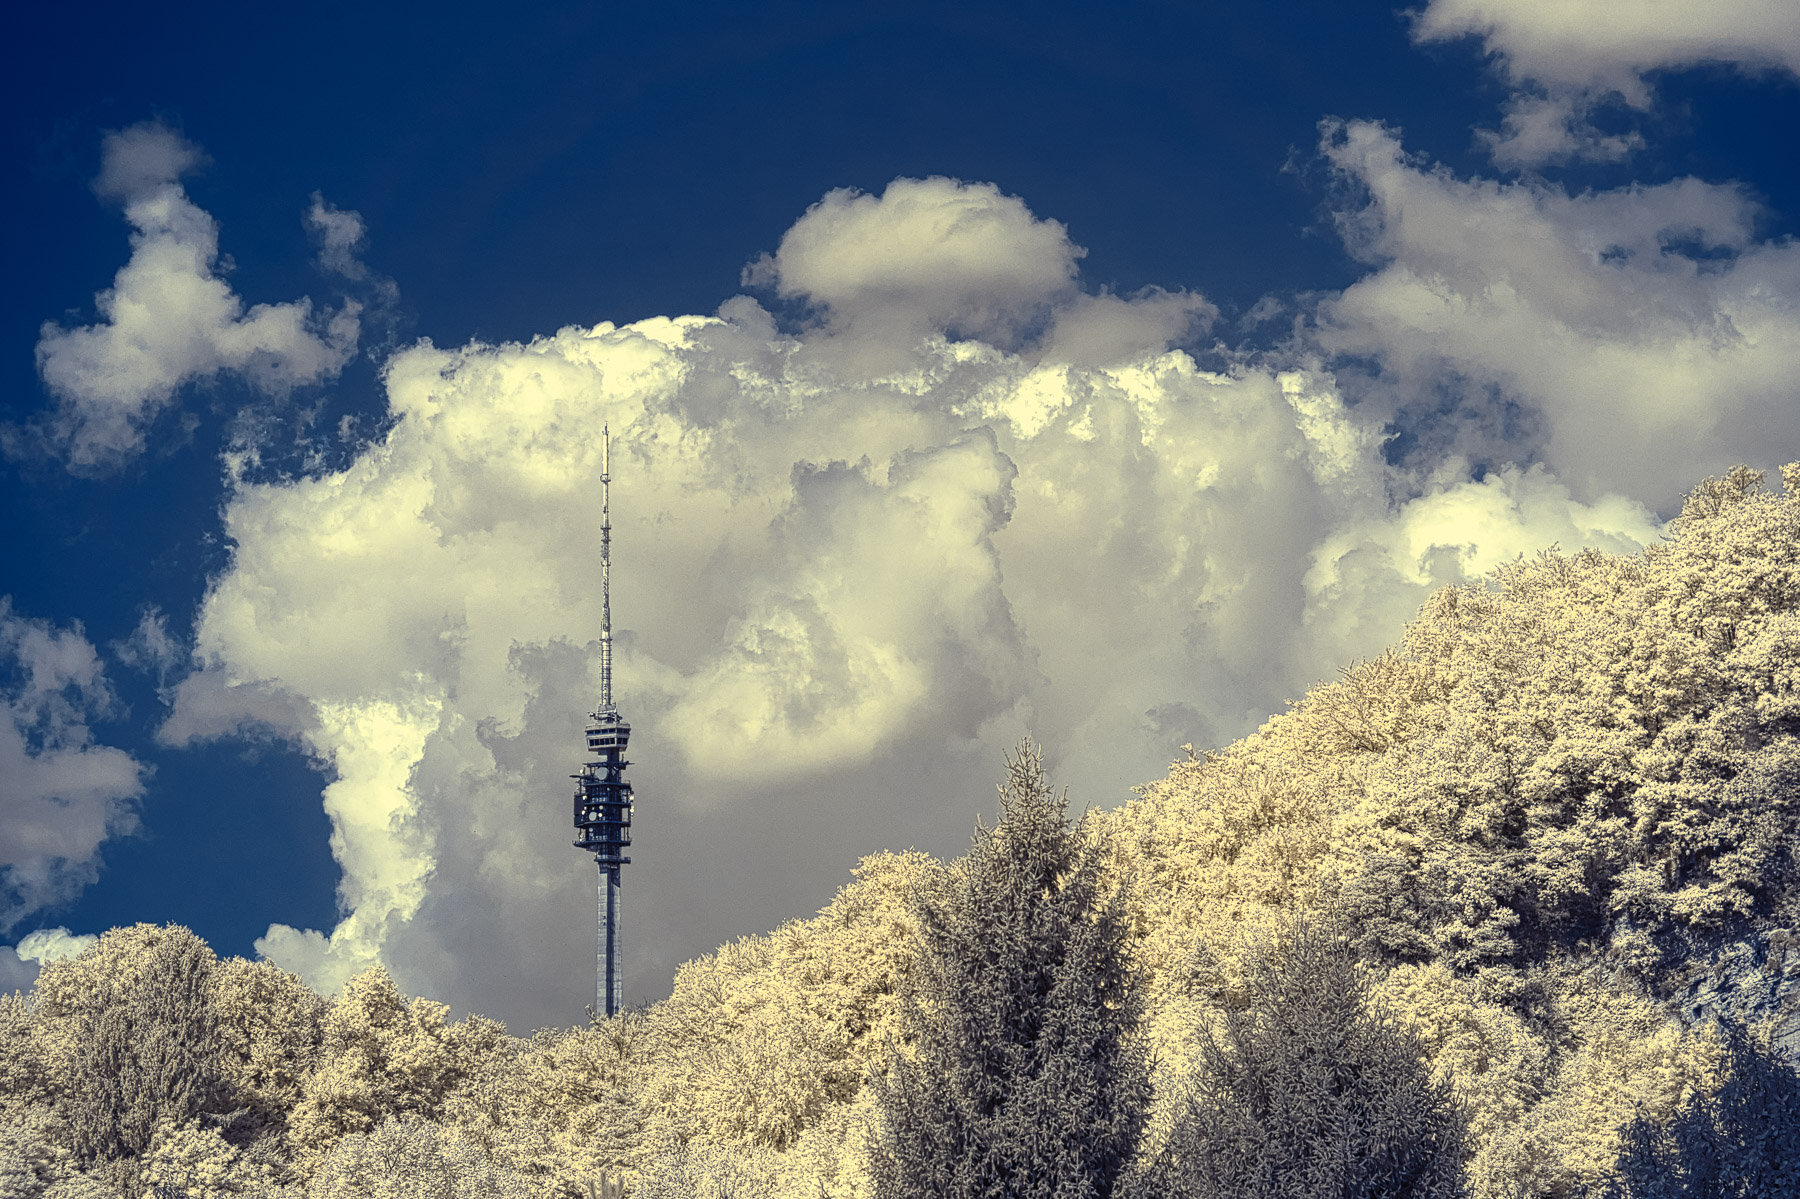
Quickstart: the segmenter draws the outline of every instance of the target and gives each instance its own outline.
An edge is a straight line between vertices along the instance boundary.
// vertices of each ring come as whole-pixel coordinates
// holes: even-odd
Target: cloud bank
[[[391,432],[341,472],[236,486],[225,514],[233,562],[212,585],[196,626],[197,672],[180,685],[164,738],[172,743],[270,728],[302,745],[324,768],[344,919],[331,931],[273,926],[258,948],[326,988],[379,959],[409,987],[522,1024],[568,1023],[592,991],[593,864],[569,848],[569,776],[598,686],[597,482],[602,425],[613,429],[618,698],[633,723],[639,822],[626,903],[627,974],[634,992],[655,994],[680,961],[824,902],[861,853],[909,845],[960,853],[1005,748],[1028,729],[1047,743],[1078,804],[1114,805],[1192,744],[1229,741],[1350,656],[1380,649],[1431,586],[1471,578],[1517,552],[1551,542],[1628,550],[1656,535],[1651,514],[1619,496],[1577,497],[1540,468],[1423,481],[1386,463],[1379,406],[1347,404],[1329,371],[1261,364],[1209,371],[1173,343],[1213,310],[1189,292],[1116,297],[1082,290],[1068,232],[988,185],[900,179],[879,197],[832,192],[748,276],[816,314],[788,332],[751,296],[733,297],[716,314],[567,328],[523,344],[410,347],[386,365]]]
[[[184,385],[230,373],[268,395],[282,396],[294,387],[333,379],[354,352],[359,332],[358,305],[316,311],[309,299],[246,307],[221,276],[217,222],[189,199],[179,179],[202,162],[200,150],[160,124],[149,123],[106,135],[95,191],[102,199],[120,201],[132,230],[132,255],[109,288],[95,296],[99,322],[71,328],[47,321],[37,344],[37,366],[45,386],[58,402],[57,410],[29,437],[16,431],[7,439],[12,453],[33,445],[65,458],[71,470],[90,473],[115,469],[145,448],[145,430]],[[355,215],[330,211],[315,197],[314,220],[328,225],[322,253],[350,264],[356,239],[344,222]]]
[[[1311,346],[1325,356],[1372,358],[1380,368],[1358,393],[1413,437],[1413,464],[1433,470],[1449,456],[1484,465],[1542,462],[1586,501],[1617,491],[1666,510],[1700,476],[1762,459],[1768,446],[1800,439],[1800,312],[1800,245],[1754,238],[1755,206],[1738,187],[1690,179],[1574,196],[1551,182],[1462,180],[1405,154],[1396,132],[1372,123],[1327,124],[1322,152],[1365,202],[1339,216],[1347,246],[1374,267],[1368,275],[1318,308]]]
[[[898,178],[878,195],[840,188],[807,209],[717,311],[562,329],[521,343],[404,347],[385,361],[388,432],[342,468],[260,482],[233,471],[224,519],[233,554],[198,611],[191,661],[154,610],[117,652],[165,683],[173,708],[157,737],[170,747],[230,736],[285,737],[319,764],[341,882],[335,928],[271,927],[258,948],[325,990],[379,961],[409,989],[527,1026],[573,1022],[593,989],[594,866],[570,841],[569,779],[598,687],[600,429],[613,430],[618,698],[632,722],[639,819],[624,909],[629,998],[657,995],[679,962],[823,903],[862,853],[908,846],[960,853],[1005,748],[1028,730],[1045,743],[1076,804],[1114,805],[1182,751],[1231,741],[1339,665],[1390,644],[1426,594],[1552,544],[1625,553],[1649,543],[1692,482],[1800,439],[1800,249],[1756,237],[1757,207],[1740,188],[1692,180],[1577,194],[1535,173],[1512,181],[1459,176],[1406,150],[1399,130],[1358,120],[1325,124],[1319,150],[1341,187],[1337,230],[1368,273],[1340,294],[1295,299],[1291,338],[1262,352],[1197,347],[1219,314],[1200,294],[1152,288],[1126,297],[1085,287],[1071,231],[989,183]],[[315,317],[308,301],[246,310],[218,276],[217,230],[178,184],[200,153],[163,128],[144,125],[109,138],[97,191],[125,203],[135,251],[92,327],[46,327],[39,364],[60,405],[53,433],[75,468],[122,462],[187,382],[237,371],[271,391],[332,377],[356,344],[356,309]],[[1499,168],[1629,153],[1632,135],[1602,136],[1588,119],[1598,104],[1649,105],[1654,71],[1702,61],[1793,71],[1795,23],[1786,8],[1726,3],[1699,10],[1438,0],[1416,19],[1420,40],[1479,35],[1516,90],[1492,147]],[[6,611],[0,625],[19,680],[9,695],[18,779],[68,779],[6,801],[48,831],[17,847],[19,914],[80,884],[103,838],[128,827],[142,767],[91,740],[82,717],[107,701],[91,645]],[[305,218],[323,269],[379,301],[392,287],[362,266],[363,221],[315,196]],[[1245,318],[1250,328],[1289,307],[1273,300]]]

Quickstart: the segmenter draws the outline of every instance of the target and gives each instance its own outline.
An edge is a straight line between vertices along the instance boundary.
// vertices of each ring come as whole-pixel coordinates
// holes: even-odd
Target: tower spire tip
[[[601,699],[597,714],[616,714],[612,691],[613,643],[610,616],[610,431],[609,424],[603,424],[602,469],[601,477],[602,493],[601,555],[602,577],[601,674]]]

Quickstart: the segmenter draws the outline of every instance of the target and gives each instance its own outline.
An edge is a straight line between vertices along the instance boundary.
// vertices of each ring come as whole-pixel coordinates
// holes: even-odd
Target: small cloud
[[[21,939],[14,952],[21,960],[37,962],[40,966],[75,957],[99,939],[95,934],[73,935],[67,927],[59,927],[36,930]]]
[[[201,149],[158,122],[146,122],[126,129],[105,133],[102,142],[102,168],[92,185],[98,197],[129,203],[147,196],[205,165],[208,160]]]
[[[1264,295],[1240,318],[1240,326],[1246,330],[1255,328],[1281,315],[1285,310],[1285,305],[1273,295]]]
[[[359,213],[352,210],[342,210],[324,200],[320,192],[315,191],[303,220],[319,246],[318,261],[322,269],[355,280],[366,278],[369,270],[356,256],[366,238],[366,227]]]
[[[6,429],[3,443],[8,453],[43,452],[66,458],[71,470],[93,474],[115,469],[144,449],[146,428],[186,384],[228,374],[238,376],[269,396],[285,396],[292,388],[334,378],[354,352],[360,328],[357,302],[317,312],[309,299],[247,307],[220,276],[217,222],[189,199],[178,180],[201,161],[199,150],[160,125],[149,124],[106,135],[96,192],[124,202],[133,252],[110,288],[97,294],[98,323],[70,328],[46,321],[41,330],[36,355],[39,374],[58,407],[33,429]]]
[[[146,767],[118,748],[95,744],[86,720],[110,708],[113,699],[97,654],[78,626],[64,628],[14,615],[9,598],[0,598],[0,785],[0,930],[8,929],[33,912],[72,897],[98,876],[98,849],[108,838],[134,830],[137,818],[130,802],[141,796]]]
[[[358,211],[337,208],[315,190],[309,207],[303,215],[303,222],[318,248],[317,262],[321,270],[351,282],[364,285],[371,293],[371,298],[381,306],[390,305],[398,299],[398,286],[392,278],[374,273],[360,257],[367,241],[367,225]]]
[[[1071,242],[1062,223],[1035,217],[1020,198],[1004,195],[996,185],[937,177],[894,180],[879,197],[845,187],[828,193],[785,233],[775,254],[763,256],[743,270],[745,286],[773,288],[783,298],[802,299],[819,308],[832,330],[860,329],[886,336],[919,337],[942,332],[1006,343],[1041,317],[1049,306],[1074,295],[1078,261],[1087,251]]]
[[[183,664],[186,658],[185,646],[169,633],[167,616],[155,605],[145,609],[138,624],[129,637],[111,645],[114,655],[122,665],[156,675],[159,688],[167,688],[169,676]]]
[[[0,995],[29,989],[34,985],[42,966],[77,956],[99,938],[94,934],[74,935],[65,927],[38,930],[21,939],[16,947],[0,946]]]
[[[1506,102],[1501,130],[1478,130],[1478,139],[1487,145],[1491,159],[1499,168],[1516,169],[1572,161],[1619,162],[1644,146],[1644,138],[1635,131],[1611,135],[1601,131],[1589,117],[1602,99],[1582,90],[1557,89],[1546,93],[1517,92]]]

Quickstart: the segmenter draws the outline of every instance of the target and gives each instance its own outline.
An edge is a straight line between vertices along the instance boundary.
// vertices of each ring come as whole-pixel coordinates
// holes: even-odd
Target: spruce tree
[[[1594,1199],[1783,1199],[1800,1194],[1800,1077],[1781,1057],[1755,1044],[1739,1024],[1722,1021],[1728,1078],[1716,1094],[1693,1103],[1665,1129],[1640,1115],[1625,1132],[1624,1147],[1613,1175],[1588,1191]]]
[[[937,892],[915,896],[921,931],[920,954],[907,1010],[917,1054],[895,1056],[886,1078],[873,1080],[881,1118],[869,1148],[875,1199],[1108,1199],[1137,1149],[1150,1096],[1149,1060],[1137,1035],[1142,1003],[1126,964],[1127,917],[1122,889],[1103,902],[1100,859],[1081,828],[1068,825],[1066,793],[1054,793],[1045,777],[1040,751],[1027,740],[1009,760],[996,828],[977,827],[973,848]]]
[[[1265,950],[1249,963],[1243,1007],[1227,1004],[1222,1042],[1205,1030],[1200,1045],[1202,1063],[1165,1147],[1133,1180],[1131,1192],[1146,1199],[1456,1199],[1467,1193],[1463,1164],[1469,1150],[1467,1125],[1447,1089],[1433,1085],[1416,1038],[1384,1023],[1368,1006],[1368,987],[1337,921],[1316,924],[1302,917],[1289,922],[1278,956]]]

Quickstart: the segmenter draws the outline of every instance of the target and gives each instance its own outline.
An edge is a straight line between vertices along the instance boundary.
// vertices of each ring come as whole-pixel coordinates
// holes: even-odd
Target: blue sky
[[[679,961],[822,906],[861,854],[911,846],[958,854],[1014,739],[1040,736],[1077,805],[1113,806],[1181,751],[1236,739],[1338,665],[1390,643],[1426,592],[1553,543],[1627,552],[1653,538],[1695,480],[1742,461],[1767,470],[1797,457],[1800,20],[1783,5],[1432,0],[1413,11],[1359,4],[521,6],[505,11],[322,5],[279,16],[228,6],[49,8],[6,17],[7,280],[0,306],[0,499],[7,513],[0,632],[12,729],[0,731],[0,944],[0,985],[19,985],[73,937],[140,920],[184,922],[224,953],[266,953],[324,987],[379,961],[411,989],[527,1027],[572,1021],[591,992],[592,865],[568,845],[567,783],[597,669],[596,430],[615,429],[620,704],[637,724],[638,842],[626,883],[628,997],[657,998]]]

